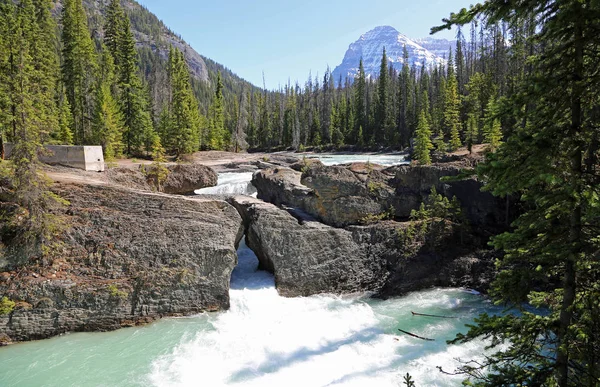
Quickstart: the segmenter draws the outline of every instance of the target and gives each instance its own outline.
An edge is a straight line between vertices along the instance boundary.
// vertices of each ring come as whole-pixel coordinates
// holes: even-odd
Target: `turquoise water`
[[[451,371],[457,367],[457,358],[470,359],[481,357],[483,344],[478,342],[467,345],[449,346],[444,342],[463,330],[477,313],[494,310],[483,297],[460,289],[434,289],[387,301],[372,300],[364,295],[343,297],[324,295],[302,298],[282,298],[276,293],[273,276],[256,270],[257,261],[253,253],[242,244],[239,251],[240,261],[232,276],[231,307],[229,311],[186,318],[166,319],[144,327],[124,329],[107,333],[78,333],[47,340],[0,348],[0,386],[347,386],[398,386],[404,374],[409,371],[420,386],[460,386],[460,378],[441,374],[436,367]],[[410,311],[457,316],[457,319],[440,319],[412,316]],[[427,342],[400,334],[399,328],[437,341]]]
[[[404,164],[408,164],[407,155],[405,154],[317,154],[306,156],[309,158],[319,159],[324,165],[335,165],[359,162],[368,162],[385,166],[390,166]]]

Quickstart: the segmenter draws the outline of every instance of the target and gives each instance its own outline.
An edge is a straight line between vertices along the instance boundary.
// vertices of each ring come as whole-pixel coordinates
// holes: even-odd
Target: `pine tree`
[[[358,75],[355,80],[354,97],[354,105],[356,132],[356,143],[359,143],[364,140],[365,135],[364,130],[367,125],[366,95],[366,78],[362,58],[360,59]],[[359,135],[359,128],[363,129]]]
[[[466,141],[467,146],[469,153],[472,153],[472,147],[477,141],[479,134],[478,132],[477,121],[474,114],[470,114],[467,122]]]
[[[498,103],[493,97],[491,97],[485,110],[484,124],[483,137],[484,142],[488,144],[488,149],[493,152],[497,149],[501,142],[503,136],[501,123],[499,119]]]
[[[426,113],[423,109],[419,115],[418,126],[415,135],[416,135],[414,147],[413,159],[418,160],[420,164],[427,165],[431,163],[431,159],[430,152],[434,147],[431,141],[432,134],[429,125]]]
[[[453,65],[449,64],[448,79],[445,94],[445,98],[444,125],[447,133],[450,137],[450,148],[453,152],[462,146],[460,138],[460,129],[461,125],[460,120],[460,99],[458,93],[456,76],[453,71],[450,71]]]
[[[123,22],[126,17],[120,4],[120,0],[110,0],[106,13],[106,23],[104,27],[104,44],[112,56],[116,67],[120,69],[120,56],[119,52],[122,39],[122,35],[125,31]]]
[[[111,90],[112,86],[115,82],[114,67],[112,56],[104,46],[100,56],[100,71],[97,81],[95,99],[95,108],[92,125],[92,138],[94,143],[102,145],[105,159],[109,161],[122,154],[123,125],[121,113],[117,102],[113,97]]]
[[[72,110],[73,120],[74,138],[76,144],[85,144],[89,139],[92,131],[90,118],[93,112],[93,92],[94,78],[97,66],[94,47],[87,24],[87,18],[81,0],[65,0],[63,4],[62,19],[63,30],[62,34],[63,50],[63,60],[62,73],[67,97]]]
[[[32,57],[35,58],[34,65],[34,72],[33,81],[37,86],[43,96],[36,106],[37,113],[44,125],[40,130],[40,138],[42,142],[46,142],[54,132],[59,129],[59,112],[57,102],[57,87],[60,77],[60,70],[58,54],[58,40],[56,34],[56,24],[50,12],[52,5],[51,0],[33,0],[32,2],[35,14],[32,26],[32,33],[35,38],[32,39],[31,46]]]
[[[485,142],[489,145],[488,149],[493,152],[500,146],[503,135],[502,134],[502,130],[501,123],[499,119],[494,119],[489,127],[488,126],[489,130],[485,132],[484,136]]]
[[[209,131],[207,141],[207,145],[209,149],[220,150],[224,150],[226,142],[226,135],[224,111],[223,84],[221,74],[219,71],[214,97],[209,112]],[[263,117],[263,122],[270,122],[268,116]],[[270,130],[270,125],[267,124],[264,128],[264,130]],[[267,114],[267,105],[265,100],[265,110],[264,114]]]
[[[375,119],[376,121],[374,129],[375,131],[374,135],[376,144],[383,144],[386,140],[388,130],[389,116],[389,80],[388,67],[389,65],[385,48],[384,47],[383,51],[378,82],[378,88],[377,92],[378,96],[376,108],[376,115]]]
[[[53,138],[56,143],[64,145],[73,145],[73,135],[72,131],[73,123],[73,118],[68,100],[64,94],[59,100],[59,119],[58,123],[59,127],[58,131],[53,133]]]
[[[163,138],[163,142],[169,144],[170,151],[178,156],[191,153],[200,148],[199,139],[200,127],[198,103],[192,91],[190,77],[189,69],[182,53],[178,50],[171,47],[169,58],[169,76],[171,100],[169,106],[169,120],[170,126],[167,132],[167,136]]]
[[[30,258],[44,253],[43,247],[52,237],[52,216],[48,211],[55,202],[55,197],[49,190],[47,180],[40,171],[38,156],[42,148],[42,136],[54,131],[49,125],[58,125],[58,113],[53,98],[54,90],[49,88],[50,78],[45,78],[43,72],[50,69],[52,65],[52,58],[42,57],[51,53],[47,49],[39,46],[51,33],[52,24],[41,15],[49,11],[49,3],[40,1],[34,4],[31,0],[23,0],[15,4],[10,0],[1,0],[0,5],[0,43],[6,51],[0,51],[0,91],[10,90],[10,94],[1,99],[0,127],[11,132],[11,139],[14,144],[11,156],[13,167],[12,181],[14,188],[14,197],[18,204],[27,210],[25,218],[19,221],[21,229],[13,244],[18,251],[15,256],[17,265]]]
[[[469,23],[478,17],[516,27],[532,20],[536,21],[527,40],[532,48],[526,61],[531,70],[524,75],[514,95],[501,101],[501,117],[494,118],[513,123],[511,136],[478,168],[482,179],[488,182],[486,189],[499,196],[516,195],[521,198],[523,213],[514,221],[512,230],[493,239],[494,246],[504,254],[497,264],[499,272],[490,292],[497,302],[514,308],[519,312],[495,316],[481,315],[467,335],[459,335],[456,341],[464,342],[483,337],[490,339],[492,354],[481,364],[467,364],[461,369],[479,385],[507,385],[596,386],[600,377],[600,331],[596,320],[600,310],[599,281],[600,275],[598,225],[600,202],[598,192],[598,149],[591,140],[597,132],[600,121],[593,105],[598,103],[597,86],[600,82],[597,32],[600,27],[600,3],[589,1],[566,0],[562,1],[543,0],[521,2],[489,1],[451,15],[439,29]],[[523,308],[525,302],[541,311]]]
[[[359,147],[363,147],[365,144],[363,130],[362,126],[363,125],[359,126],[357,137],[358,137],[357,144]]]
[[[399,102],[398,127],[400,142],[400,146],[408,146],[410,139],[410,131],[408,123],[409,118],[409,103],[411,86],[409,59],[408,51],[405,44],[403,50],[403,64],[401,72],[399,76],[399,94],[398,98]]]
[[[245,151],[249,145],[246,141],[246,129],[248,125],[248,113],[246,93],[242,89],[238,106],[237,115],[237,119],[236,128],[232,136],[233,144],[234,151],[237,153],[241,151]],[[292,109],[294,112],[295,106]],[[294,122],[295,125],[295,119]]]
[[[135,46],[135,42],[130,27],[130,20],[124,15],[121,25],[122,30],[119,36],[117,59],[115,62],[119,64],[117,67],[117,79],[119,92],[119,96],[118,100],[123,118],[124,130],[124,140],[127,155],[138,154],[145,150],[149,152],[155,135],[148,105],[147,91],[144,87],[138,73],[138,65],[137,67],[138,56]]]

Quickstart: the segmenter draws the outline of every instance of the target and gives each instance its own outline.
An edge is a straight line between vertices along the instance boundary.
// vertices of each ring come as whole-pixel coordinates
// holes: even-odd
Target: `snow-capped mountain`
[[[376,77],[379,75],[381,63],[382,53],[385,46],[389,63],[399,70],[401,69],[404,61],[403,56],[403,49],[405,45],[408,52],[410,66],[414,65],[421,67],[425,62],[425,66],[437,65],[446,63],[441,48],[443,44],[435,39],[435,52],[430,51],[415,41],[400,33],[394,28],[390,26],[380,26],[364,34],[355,42],[350,45],[341,64],[334,69],[332,75],[336,83],[342,76],[342,82],[346,78],[353,80],[358,73],[359,62],[362,57],[366,76]],[[432,41],[425,42],[424,38],[425,45]]]
[[[424,37],[426,38],[413,39],[414,42],[431,52],[435,55],[447,59],[449,56],[450,47],[454,51],[456,47],[456,40],[438,39],[430,37]]]

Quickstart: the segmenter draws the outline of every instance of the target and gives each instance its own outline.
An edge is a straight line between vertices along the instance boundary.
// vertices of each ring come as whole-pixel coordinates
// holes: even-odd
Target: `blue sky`
[[[328,64],[332,69],[341,62],[349,44],[358,39],[360,35],[379,25],[390,25],[411,38],[427,37],[430,27],[440,24],[441,19],[474,2],[465,0],[430,0],[426,1],[404,0],[185,0],[138,0],[161,19],[174,31],[179,34],[201,54],[222,64],[256,85],[262,85],[262,73],[264,69],[267,88],[274,88],[287,83],[288,79],[304,83],[311,70],[313,75],[323,74]],[[445,31],[435,36],[454,38],[455,32]]]

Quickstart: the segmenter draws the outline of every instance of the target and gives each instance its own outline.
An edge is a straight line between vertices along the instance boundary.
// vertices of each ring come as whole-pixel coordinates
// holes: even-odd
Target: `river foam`
[[[462,378],[439,373],[437,366],[452,371],[459,365],[458,358],[471,359],[481,356],[482,344],[477,342],[468,345],[448,346],[444,341],[454,337],[475,314],[489,307],[488,303],[481,297],[459,289],[449,290],[436,289],[412,294],[406,297],[385,301],[368,299],[365,294],[345,297],[326,295],[297,298],[283,298],[276,293],[273,276],[255,270],[258,263],[253,253],[242,244],[239,252],[241,261],[232,276],[231,309],[210,319],[210,328],[180,342],[167,354],[160,357],[153,362],[149,380],[155,386],[193,386],[198,384],[215,386],[398,386],[407,372],[411,373],[420,386],[459,386]],[[438,314],[449,314],[459,318],[444,320],[412,316],[411,311]],[[398,328],[437,340],[428,342],[400,334]]]

